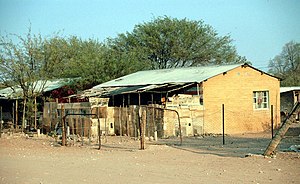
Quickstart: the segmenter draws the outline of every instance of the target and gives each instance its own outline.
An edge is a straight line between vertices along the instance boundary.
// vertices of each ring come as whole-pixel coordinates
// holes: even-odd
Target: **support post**
[[[66,144],[66,139],[65,126],[65,122],[63,121],[64,111],[64,107],[62,103],[61,110],[61,116],[62,130],[62,146],[65,146]]]
[[[12,113],[12,127],[15,123],[15,105],[13,102]],[[11,128],[9,128],[10,132],[11,130]],[[11,125],[9,126],[11,127]]]
[[[122,108],[120,105],[119,110],[119,121],[120,131],[119,129],[120,133],[119,131],[121,139],[122,140],[123,131],[122,130],[122,111],[121,113]]]
[[[224,104],[222,104],[222,105],[222,129],[223,141],[223,145],[225,145],[225,114],[224,111],[225,113]]]
[[[35,96],[34,98],[34,128],[36,131],[37,127],[37,101]]]
[[[143,150],[145,149],[145,123],[146,119],[145,110],[144,111],[140,105],[139,109],[139,113],[140,125],[140,145],[141,143],[140,147],[142,151]]]
[[[101,136],[100,123],[99,117],[97,115],[98,121],[98,134],[99,146],[98,148],[100,151],[101,147]]]
[[[0,106],[0,139],[2,135],[2,106]]]
[[[294,105],[294,106],[286,118],[282,125],[279,129],[274,136],[274,137],[269,144],[263,155],[265,156],[269,156],[274,153],[278,145],[291,125],[295,120],[294,116],[293,115],[300,107],[300,102],[296,102]]]
[[[15,112],[15,128],[16,132],[15,130],[16,133],[18,129],[18,99],[16,99]]]
[[[81,126],[81,133],[82,143],[82,147],[84,144],[84,120],[81,116],[80,118]]]

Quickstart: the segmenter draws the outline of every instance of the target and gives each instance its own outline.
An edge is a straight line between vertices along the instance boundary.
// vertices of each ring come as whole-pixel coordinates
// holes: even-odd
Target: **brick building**
[[[121,77],[94,87],[87,92],[89,96],[107,97],[110,98],[109,107],[124,107],[134,105],[146,105],[155,104],[167,109],[177,110],[179,118],[183,127],[182,131],[184,135],[191,135],[209,133],[221,133],[223,118],[225,123],[225,133],[228,134],[258,132],[270,130],[271,123],[271,109],[273,109],[273,118],[275,126],[280,124],[280,80],[273,76],[247,64],[237,64],[233,65],[226,65],[182,68],[142,71]],[[177,115],[170,111],[164,111],[162,128],[165,136],[177,135],[178,119]],[[224,103],[224,114],[221,108]]]

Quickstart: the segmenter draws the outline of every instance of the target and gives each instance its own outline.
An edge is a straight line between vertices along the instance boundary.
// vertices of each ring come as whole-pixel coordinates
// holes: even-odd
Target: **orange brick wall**
[[[277,125],[280,123],[280,82],[278,79],[262,73],[250,67],[243,68],[242,66],[223,74],[218,75],[203,82],[204,120],[204,133],[222,133],[222,103],[225,107],[225,133],[228,134],[251,132],[262,132],[260,131],[270,130],[271,115],[270,106],[273,105],[274,111],[274,124]],[[269,108],[262,110],[253,108],[253,91],[269,91]]]

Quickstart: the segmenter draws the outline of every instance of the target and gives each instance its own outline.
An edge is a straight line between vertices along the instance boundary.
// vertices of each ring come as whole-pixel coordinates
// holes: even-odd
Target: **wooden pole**
[[[98,136],[99,146],[98,148],[100,151],[101,147],[101,134],[100,125],[100,121],[99,116],[97,116],[98,122]]]
[[[26,106],[26,101],[27,103],[26,97],[24,97],[23,108],[22,122],[22,134],[24,132],[25,120]]]
[[[37,127],[37,104],[36,97],[34,97],[34,128],[36,131]]]
[[[296,112],[300,107],[300,102],[296,102],[293,108],[285,120],[282,125],[276,133],[274,137],[269,144],[263,155],[265,156],[269,156],[274,153],[275,150],[285,134],[288,130],[290,126],[295,120],[295,118],[293,116],[294,112]]]
[[[0,106],[0,139],[2,135],[2,106]]]
[[[65,124],[63,120],[64,112],[64,107],[62,103],[61,108],[61,116],[62,130],[62,146],[65,146],[66,144],[66,139],[65,128]]]
[[[140,145],[141,150],[144,150],[145,148],[145,131],[146,117],[146,113],[145,113],[146,111],[142,109],[142,108],[141,106],[139,110],[140,122],[140,141],[141,147]]]
[[[121,112],[121,105],[119,108],[119,128],[120,138],[122,135],[122,123],[121,120],[122,122],[121,115],[122,115]]]
[[[130,133],[129,129],[130,119],[128,114],[130,114],[128,112],[130,104],[130,94],[128,94],[127,104],[126,111],[126,122],[127,128],[126,126],[127,132],[127,136],[131,136],[129,135]]]
[[[18,101],[16,98],[15,112],[15,129],[17,132],[18,128]]]
[[[153,129],[154,133],[153,131],[154,135],[153,136],[155,141],[157,141],[157,130],[155,120],[155,110],[153,107],[152,112],[152,119]],[[154,97],[152,92],[151,97],[151,102],[154,108]]]
[[[15,123],[15,104],[13,102],[12,113],[12,117],[13,115],[12,120],[12,125],[16,124]],[[9,129],[10,129],[10,128],[9,127]]]
[[[89,128],[88,129],[89,133],[88,131],[89,141],[89,147],[91,144],[91,121],[93,120],[89,119]]]
[[[141,134],[140,130],[141,122],[140,123],[141,117],[140,111],[141,103],[141,95],[142,94],[138,93],[138,100],[139,98],[138,105],[139,103],[138,110],[138,116],[137,129],[138,133],[137,131],[138,138],[140,138],[140,134]]]
[[[81,143],[83,147],[84,143],[84,120],[81,116],[80,118],[81,126],[81,133],[82,143]]]
[[[73,141],[73,145],[75,145],[75,123],[76,119],[74,122],[74,118],[73,115],[71,119],[72,125],[72,131]],[[72,110],[72,113],[74,113],[74,110]]]

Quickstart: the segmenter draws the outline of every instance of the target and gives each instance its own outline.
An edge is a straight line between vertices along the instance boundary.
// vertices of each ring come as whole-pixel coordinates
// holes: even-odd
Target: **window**
[[[254,109],[265,109],[269,108],[269,91],[254,91],[253,94],[253,105]]]

